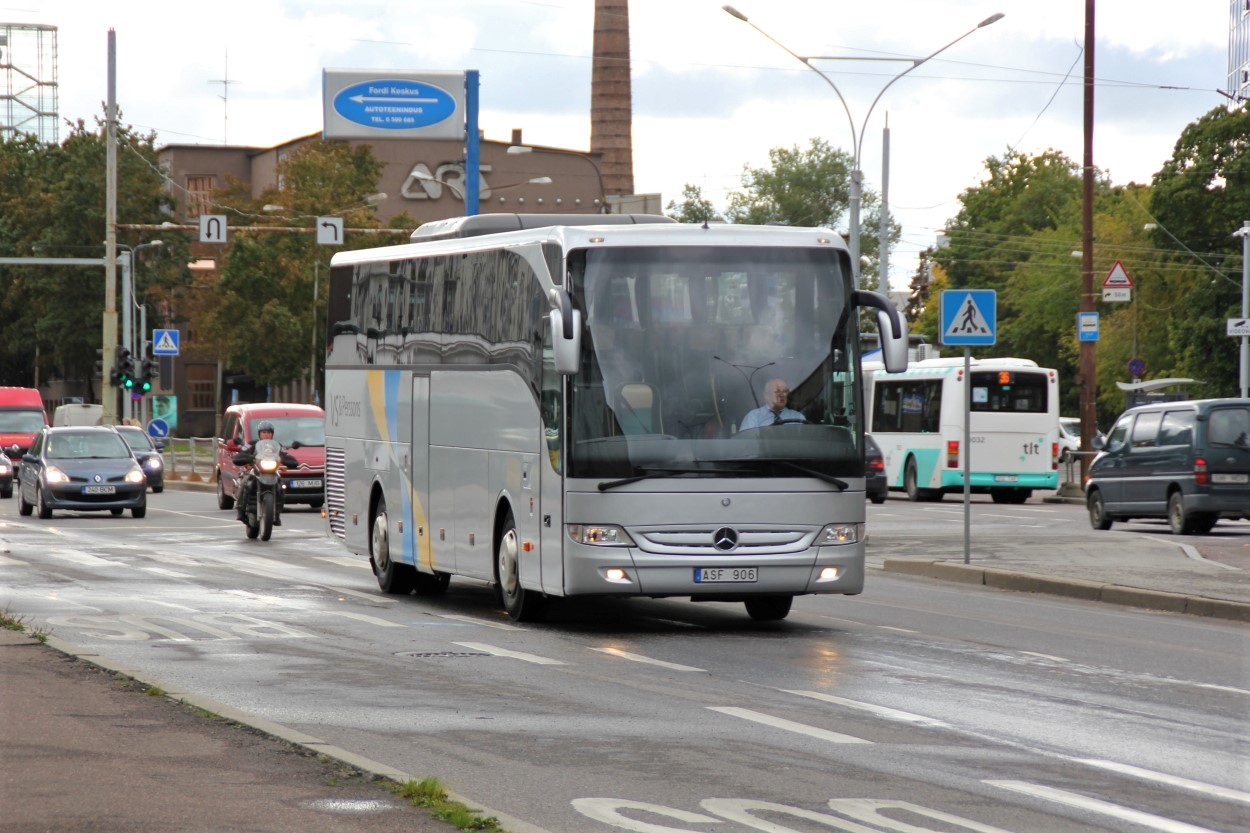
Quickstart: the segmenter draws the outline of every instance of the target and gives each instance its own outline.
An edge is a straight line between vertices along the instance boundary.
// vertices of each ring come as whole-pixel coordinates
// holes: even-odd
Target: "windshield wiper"
[[[611,481],[603,481],[598,484],[598,490],[604,491],[621,486],[645,480],[671,477],[683,474],[695,474],[708,473],[707,469],[689,468],[647,468],[644,473],[634,476]]]
[[[826,474],[786,460],[774,460],[773,462],[788,467],[836,486],[840,491],[844,491],[849,488],[848,484],[844,481],[831,475]]]

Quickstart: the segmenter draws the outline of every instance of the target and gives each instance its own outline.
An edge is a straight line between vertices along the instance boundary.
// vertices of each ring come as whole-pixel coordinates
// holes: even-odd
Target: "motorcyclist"
[[[256,446],[259,442],[274,439],[275,431],[273,423],[268,420],[261,420],[256,427],[257,439],[255,443],[245,444],[234,457],[234,462],[239,465],[251,465],[254,459]],[[236,498],[236,515],[238,520],[246,522],[247,503],[250,490],[254,482],[254,473],[250,469],[239,480]],[[284,447],[279,452],[282,465],[289,468],[298,467],[298,462]],[[281,525],[281,512],[283,508],[283,489],[277,489],[274,524]]]

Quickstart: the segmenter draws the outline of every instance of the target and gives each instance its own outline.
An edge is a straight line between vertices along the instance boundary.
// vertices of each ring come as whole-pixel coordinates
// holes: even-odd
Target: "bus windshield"
[[[859,362],[850,281],[833,250],[788,247],[656,246],[577,249],[568,254],[569,287],[585,318],[581,369],[570,381],[569,400],[568,475],[575,477],[633,477],[650,473],[794,477],[799,467],[821,476],[862,477]]]

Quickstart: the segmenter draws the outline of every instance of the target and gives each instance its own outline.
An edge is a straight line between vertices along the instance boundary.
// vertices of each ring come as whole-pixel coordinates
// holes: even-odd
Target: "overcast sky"
[[[665,206],[691,182],[720,208],[740,185],[743,166],[765,166],[770,147],[805,145],[816,136],[850,152],[859,137],[867,188],[881,190],[883,129],[887,116],[891,135],[888,200],[904,234],[891,265],[891,288],[904,289],[915,269],[916,257],[957,210],[959,193],[982,180],[985,159],[1015,149],[1030,155],[1054,148],[1081,162],[1084,0],[734,0],[735,8],[798,55],[851,58],[924,57],[957,38],[997,11],[1005,14],[893,84],[869,114],[873,100],[907,63],[857,60],[818,61],[846,99],[851,119],[828,84],[746,24],[723,12],[720,0],[630,0],[635,191],[662,194]],[[118,99],[124,121],[166,143],[272,145],[322,129],[321,84],[323,68],[481,71],[481,125],[488,139],[507,141],[513,128],[522,128],[526,143],[588,150],[593,0],[216,0],[212,3],[79,0],[7,0],[0,21],[57,25],[60,111],[63,119],[96,119],[106,96],[107,30],[117,30]],[[1224,100],[1216,91],[1226,86],[1229,0],[1098,0],[1094,163],[1116,183],[1147,182],[1169,156],[1183,127]]]

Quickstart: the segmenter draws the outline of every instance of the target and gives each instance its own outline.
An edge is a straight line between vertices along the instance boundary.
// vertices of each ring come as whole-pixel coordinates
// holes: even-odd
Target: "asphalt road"
[[[325,537],[315,512],[291,511],[270,542],[248,541],[231,513],[217,511],[211,493],[169,492],[151,496],[147,519],[59,514],[49,521],[17,517],[15,501],[0,501],[0,607],[160,684],[288,728],[413,777],[436,776],[456,792],[526,824],[511,829],[574,833],[605,831],[927,831],[1250,831],[1247,708],[1250,704],[1250,629],[1233,623],[1040,596],[992,592],[873,572],[862,597],[802,597],[784,623],[753,623],[738,605],[662,600],[571,602],[542,625],[515,626],[499,611],[490,587],[458,579],[440,600],[382,596],[364,562]],[[982,521],[981,532],[1006,524],[1018,534],[1047,534],[1085,521],[1081,508],[1030,504]],[[894,501],[868,511],[878,530],[927,518],[929,546],[949,547],[962,526],[919,513],[922,507]]]

